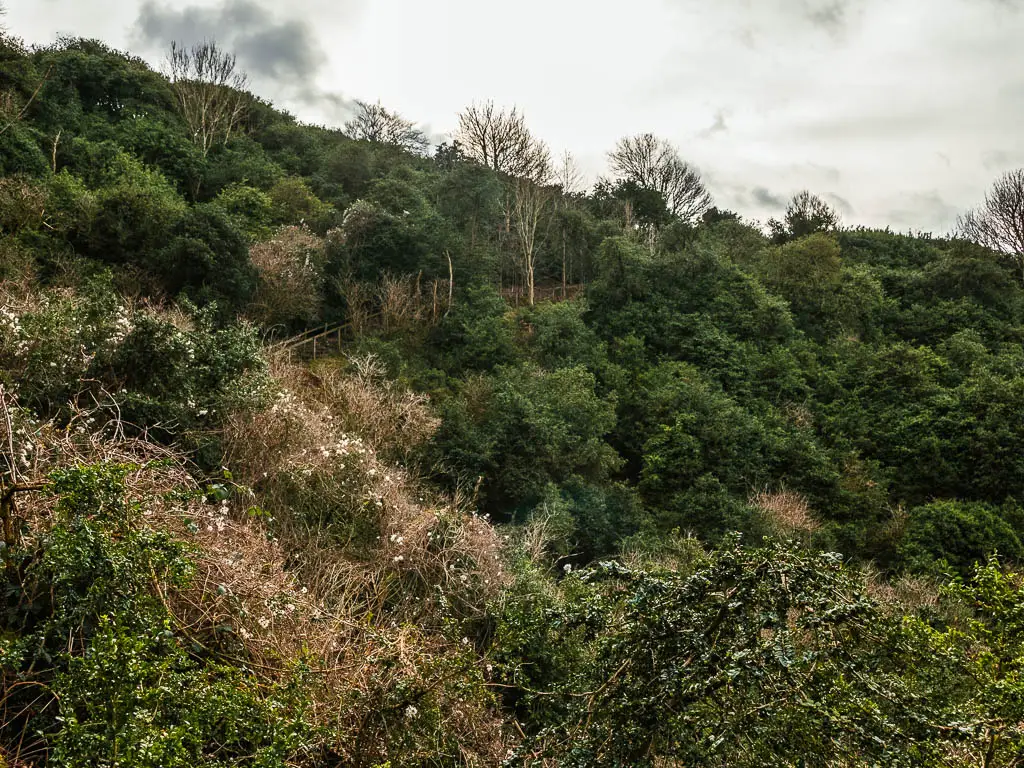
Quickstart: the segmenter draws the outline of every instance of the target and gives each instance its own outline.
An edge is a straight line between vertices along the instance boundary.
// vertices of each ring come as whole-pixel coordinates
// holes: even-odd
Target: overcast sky
[[[96,37],[158,65],[169,42],[213,38],[236,51],[257,92],[309,122],[342,125],[353,99],[378,100],[441,136],[454,128],[457,112],[470,101],[488,99],[522,108],[532,129],[556,151],[571,150],[592,179],[604,170],[605,153],[621,135],[650,131],[671,140],[702,173],[718,204],[760,221],[779,214],[790,196],[804,187],[832,201],[847,223],[939,232],[949,231],[960,211],[976,204],[998,174],[1024,165],[1024,0],[577,0],[434,0],[6,0],[8,30],[32,43],[49,44],[59,34]]]

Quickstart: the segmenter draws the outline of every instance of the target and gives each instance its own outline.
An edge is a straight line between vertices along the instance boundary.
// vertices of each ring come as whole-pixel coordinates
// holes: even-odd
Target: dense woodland
[[[454,140],[433,148],[414,123],[378,104],[361,103],[344,129],[305,125],[249,92],[233,58],[212,45],[173,48],[163,71],[90,39],[29,49],[8,32],[0,40],[0,475],[4,539],[0,639],[0,766],[201,766],[1024,766],[1024,439],[1024,261],[994,222],[1017,176],[1009,173],[953,237],[848,228],[821,198],[803,192],[765,229],[715,205],[699,176],[665,140],[639,134],[609,148],[609,173],[586,190],[570,155],[555,157],[516,109],[479,101],[455,117]]]

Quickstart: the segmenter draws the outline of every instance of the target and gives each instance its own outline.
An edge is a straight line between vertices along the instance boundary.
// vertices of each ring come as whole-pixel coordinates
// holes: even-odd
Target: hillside
[[[343,130],[305,125],[243,89],[230,57],[208,47],[183,50],[168,76],[95,40],[66,39],[31,50],[9,34],[0,38],[0,375],[4,609],[0,631],[0,766],[684,766],[1016,766],[1024,750],[1024,285],[1015,259],[967,239],[849,228],[815,195],[800,194],[767,230],[715,205],[699,177],[667,143],[645,134],[612,148],[610,175],[585,192],[569,156],[558,162],[515,110],[474,103],[460,115],[457,140],[432,149],[412,121],[370,104]],[[206,54],[224,66],[216,77],[196,63]]]

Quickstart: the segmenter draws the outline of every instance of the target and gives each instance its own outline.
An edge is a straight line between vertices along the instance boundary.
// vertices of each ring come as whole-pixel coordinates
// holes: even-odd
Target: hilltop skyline
[[[474,99],[520,106],[534,132],[556,151],[571,150],[592,182],[605,168],[605,154],[622,135],[651,131],[672,141],[703,176],[718,205],[760,221],[780,214],[790,196],[805,187],[835,204],[846,223],[946,233],[965,209],[976,205],[997,175],[1024,164],[1024,141],[1017,128],[1024,113],[1024,58],[1018,42],[1024,29],[1024,12],[1014,0],[945,0],[927,4],[905,0],[775,0],[759,3],[731,0],[708,7],[690,1],[638,0],[627,15],[614,4],[528,1],[502,16],[464,0],[434,3],[296,0],[285,7],[265,0],[205,0],[184,5],[134,0],[110,0],[102,12],[74,0],[11,0],[6,21],[10,32],[34,44],[49,44],[61,33],[93,37],[142,56],[157,68],[169,42],[213,38],[237,52],[256,92],[307,121],[340,127],[350,115],[353,100],[377,101],[420,123],[431,136],[441,140],[456,126],[456,113]]]

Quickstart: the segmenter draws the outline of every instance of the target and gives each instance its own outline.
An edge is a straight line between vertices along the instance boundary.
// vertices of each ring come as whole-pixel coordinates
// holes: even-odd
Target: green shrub
[[[48,490],[57,498],[54,521],[46,531],[37,532],[33,546],[6,554],[6,562],[20,565],[4,570],[6,609],[0,616],[0,662],[8,711],[18,713],[0,725],[0,748],[11,754],[46,752],[48,766],[140,766],[148,768],[189,767],[199,764],[268,768],[281,766],[302,741],[301,699],[286,686],[267,686],[240,669],[205,659],[167,611],[165,593],[188,586],[194,569],[189,548],[166,533],[144,525],[145,500],[128,498],[124,480],[142,468],[128,465],[94,465],[56,471],[49,477]]]
[[[634,571],[612,563],[570,576],[556,593],[516,588],[506,605],[496,642],[504,674],[521,697],[518,706],[529,735],[517,754],[528,766],[554,759],[561,765],[653,766],[669,760],[689,765],[828,765],[837,753],[880,764],[906,766],[927,764],[940,732],[926,726],[928,708],[902,676],[898,623],[884,618],[836,554],[809,555],[789,548],[745,549],[733,543],[693,563],[691,572]]]
[[[937,501],[910,510],[900,551],[903,562],[911,570],[942,573],[946,569],[963,576],[970,575],[978,563],[984,563],[990,555],[997,553],[1017,563],[1024,559],[1024,548],[1017,532],[998,509],[988,504],[951,501]]]

